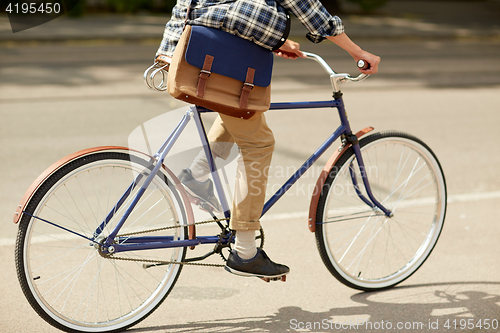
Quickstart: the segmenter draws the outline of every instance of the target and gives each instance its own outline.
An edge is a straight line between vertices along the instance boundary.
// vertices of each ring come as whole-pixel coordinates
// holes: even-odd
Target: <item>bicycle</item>
[[[185,264],[221,266],[200,261],[214,254],[224,255],[233,241],[232,232],[228,227],[229,206],[208,142],[200,114],[211,111],[192,105],[154,156],[123,147],[98,147],[77,152],[55,163],[40,176],[27,191],[15,213],[14,222],[19,224],[15,255],[18,278],[24,293],[34,310],[51,325],[66,331],[93,332],[112,332],[129,328],[144,319],[157,308],[172,290]],[[270,110],[284,109],[337,108],[341,124],[264,205],[263,216],[337,139],[341,138],[341,145],[330,158],[317,181],[310,205],[308,224],[309,230],[315,233],[319,253],[325,265],[335,278],[348,287],[366,291],[380,290],[392,287],[410,277],[427,259],[434,247],[442,230],[446,212],[446,183],[440,164],[432,150],[422,141],[408,134],[392,131],[366,135],[374,129],[370,126],[353,135],[345,110],[339,84],[345,81],[360,81],[368,77],[362,73],[356,77],[335,73],[320,56],[306,52],[307,57],[317,61],[330,76],[334,98],[328,101],[273,103]],[[210,166],[211,174],[223,211],[223,217],[212,213],[207,221],[195,222],[191,200],[174,174],[162,163],[190,119],[194,121]],[[156,63],[145,71],[145,81],[151,89],[163,91],[166,72]],[[218,235],[196,236],[196,225],[215,222],[221,230]],[[187,249],[210,243],[214,248],[200,257],[186,257]],[[262,230],[258,238],[262,247],[264,239]],[[161,75],[162,81],[157,85],[156,75]]]

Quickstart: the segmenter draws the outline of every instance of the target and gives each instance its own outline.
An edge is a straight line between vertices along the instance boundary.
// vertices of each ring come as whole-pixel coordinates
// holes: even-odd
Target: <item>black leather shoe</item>
[[[212,181],[209,179],[204,182],[200,182],[195,179],[192,175],[190,169],[183,169],[178,176],[179,181],[183,184],[188,194],[193,197],[196,198],[209,205],[210,209],[216,212],[221,212],[222,208],[220,205],[218,200],[214,194],[213,185]]]
[[[248,259],[241,259],[234,250],[230,254],[226,263],[225,270],[233,274],[248,277],[257,277],[265,279],[268,278],[278,278],[288,274],[290,270],[287,266],[272,262],[263,249],[257,248],[257,253],[254,258]]]

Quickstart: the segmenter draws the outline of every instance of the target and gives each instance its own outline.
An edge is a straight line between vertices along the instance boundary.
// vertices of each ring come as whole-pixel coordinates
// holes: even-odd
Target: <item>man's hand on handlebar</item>
[[[300,57],[301,58],[306,58],[306,54],[305,56],[301,50],[300,52],[300,44],[291,40],[287,39],[285,42],[278,50],[274,51],[276,55],[277,55],[286,59],[290,59],[294,60]]]
[[[351,54],[356,62],[360,60],[366,61],[364,62],[367,63],[366,69],[360,68],[358,69],[364,74],[374,74],[378,72],[378,66],[380,62],[381,58],[377,56],[365,51],[361,51],[361,52],[355,54]]]

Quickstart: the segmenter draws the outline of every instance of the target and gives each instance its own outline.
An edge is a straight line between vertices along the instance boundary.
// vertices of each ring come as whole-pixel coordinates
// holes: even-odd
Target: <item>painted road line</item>
[[[457,194],[448,196],[447,203],[468,202],[481,201],[485,200],[498,199],[500,198],[500,191],[494,191],[490,192],[484,192],[461,194]],[[304,218],[308,218],[308,212],[295,212],[285,213],[271,214],[263,217],[261,221],[269,221],[282,220]],[[0,246],[11,246],[15,244],[15,239],[11,238],[0,238]],[[47,236],[39,236],[35,237],[34,241],[38,243],[41,242],[46,242],[51,239],[51,235]],[[71,235],[67,235],[64,240],[75,238],[75,236]],[[61,238],[61,233],[56,237]]]

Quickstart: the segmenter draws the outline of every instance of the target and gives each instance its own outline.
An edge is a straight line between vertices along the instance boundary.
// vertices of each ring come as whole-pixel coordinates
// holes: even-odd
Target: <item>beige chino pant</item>
[[[240,150],[240,157],[238,161],[234,198],[231,213],[230,228],[234,230],[260,230],[260,218],[264,204],[269,168],[275,143],[274,136],[266,121],[264,113],[257,113],[251,118],[246,120],[221,114],[216,119],[208,134],[208,138],[213,154],[224,159],[228,158],[233,143],[236,143]]]

